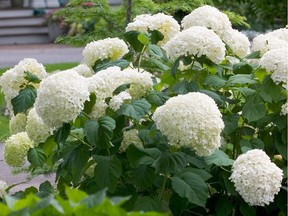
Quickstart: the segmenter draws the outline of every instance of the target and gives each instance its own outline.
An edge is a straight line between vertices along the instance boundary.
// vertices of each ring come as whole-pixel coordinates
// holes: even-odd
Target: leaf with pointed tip
[[[25,88],[20,90],[19,94],[11,100],[11,103],[13,107],[14,115],[15,115],[18,113],[25,113],[28,109],[32,107],[34,103],[37,96],[37,93],[35,88],[30,86],[28,86]]]

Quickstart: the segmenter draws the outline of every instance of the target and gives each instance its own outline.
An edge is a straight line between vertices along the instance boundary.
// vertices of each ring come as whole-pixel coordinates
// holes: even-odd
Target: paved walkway
[[[60,63],[69,62],[81,62],[83,58],[82,53],[84,47],[71,47],[63,45],[55,44],[43,44],[37,45],[0,45],[0,68],[7,67],[11,67],[16,65],[21,60],[25,58],[35,58],[39,63],[46,64]]]

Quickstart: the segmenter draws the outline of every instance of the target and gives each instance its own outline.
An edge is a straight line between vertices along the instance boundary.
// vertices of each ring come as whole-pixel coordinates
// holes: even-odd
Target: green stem
[[[92,147],[87,143],[78,137],[72,134],[68,134],[73,137],[79,141],[83,144],[89,147],[89,149],[92,149]]]
[[[142,59],[143,54],[147,47],[148,46],[144,45],[140,53],[139,59],[138,62],[138,72],[140,72],[140,67]]]

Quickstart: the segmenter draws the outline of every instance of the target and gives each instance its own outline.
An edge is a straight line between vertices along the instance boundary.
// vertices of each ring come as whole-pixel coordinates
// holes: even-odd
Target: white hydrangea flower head
[[[79,64],[79,65],[73,68],[72,69],[76,71],[77,73],[78,71],[78,74],[87,78],[93,76],[94,74],[94,70],[93,72],[92,68],[85,64]]]
[[[31,140],[26,132],[19,132],[21,133],[14,134],[8,138],[5,142],[4,151],[4,158],[7,164],[14,167],[21,167],[25,162],[25,158],[27,155],[29,149],[34,147],[34,142]]]
[[[252,48],[251,48],[253,52],[256,51],[260,51],[262,57],[266,52],[270,50],[284,48],[288,49],[288,42],[287,42],[284,40],[278,38],[268,33],[269,34],[261,34],[255,37],[252,42]]]
[[[37,113],[35,108],[32,108],[29,112],[27,116],[27,120],[26,131],[30,139],[34,141],[35,144],[33,145],[37,146],[40,143],[45,141],[53,132],[53,129],[44,124],[43,120],[41,119]]]
[[[194,10],[189,14],[185,16],[182,20],[181,25],[183,28],[185,30],[193,26],[203,26],[213,30],[216,34],[222,38],[227,30],[231,30],[232,29],[232,25],[227,15],[216,8],[208,5],[204,5],[206,6],[199,7]]]
[[[274,49],[266,52],[261,58],[259,64],[263,67],[269,72],[273,72],[271,76],[272,80],[277,84],[282,83],[284,88],[287,89],[288,85],[288,50],[287,48],[283,48],[281,49]]]
[[[213,99],[205,94],[197,92],[193,92],[184,95],[180,95],[171,98],[163,105],[157,108],[152,118],[155,122],[157,129],[168,138],[169,144],[176,147],[187,146],[196,151],[199,156],[210,156],[215,150],[219,148],[221,144],[220,139],[220,134],[224,126],[221,113]]]
[[[39,63],[34,59],[30,58],[26,58],[22,60],[16,66],[6,71],[0,78],[0,85],[4,94],[8,109],[12,111],[13,109],[11,104],[11,100],[18,95],[23,86],[27,84],[28,82],[24,77],[26,76],[25,72],[29,72],[36,76],[40,79],[44,79],[47,75],[46,71],[43,65]],[[39,84],[37,84],[33,83],[35,84],[31,84],[37,89]]]
[[[281,113],[280,114],[285,116],[286,115],[288,114],[288,102],[287,102],[281,106]]]
[[[120,146],[119,151],[121,152],[125,152],[128,147],[133,144],[134,145],[139,148],[143,148],[143,144],[141,140],[138,135],[138,130],[136,129],[130,129],[132,130],[124,131],[123,134],[123,139]]]
[[[247,36],[239,31],[234,29],[229,29],[231,30],[227,31],[226,32],[223,36],[223,40],[233,51],[233,53],[242,58],[249,54],[250,52],[250,42]]]
[[[8,187],[6,182],[1,180],[0,181],[0,198],[4,198],[3,197],[6,193],[6,191],[5,191]]]
[[[26,114],[22,113],[17,113],[17,114],[12,116],[9,122],[9,128],[10,134],[15,134],[20,132],[24,132],[25,130],[27,119],[27,118]]]
[[[247,203],[252,206],[262,206],[267,205],[273,201],[276,194],[280,191],[283,174],[282,170],[275,165],[270,159],[266,153],[263,150],[255,149],[247,151],[245,154],[240,155],[235,161],[232,167],[232,174],[229,179],[234,183],[236,189],[244,200]]]
[[[216,63],[220,63],[224,59],[225,55],[225,45],[217,34],[216,34],[211,30],[201,26],[194,26],[179,33],[169,41],[162,47],[166,50],[167,54],[172,60],[176,60],[178,57],[190,55],[200,57],[205,56],[213,62]]]
[[[277,37],[279,39],[286,41],[288,44],[288,29],[286,28],[279,28],[281,29],[277,29],[271,32],[267,33],[268,34],[272,36]]]
[[[129,52],[128,46],[127,45],[122,39],[116,38],[107,38],[100,40],[91,42],[86,45],[82,53],[82,54],[84,58],[84,63],[88,65],[89,66],[94,66],[95,62],[98,60],[110,59],[111,60],[116,60],[122,57]]]
[[[120,108],[124,101],[132,99],[131,95],[127,92],[124,91],[112,97],[110,101],[109,102],[109,106],[112,110],[116,111]]]
[[[88,84],[85,77],[79,75],[77,72],[71,69],[53,74],[49,76],[41,82],[39,88],[37,92],[37,97],[34,106],[39,116],[47,126],[53,128],[57,128],[61,127],[63,123],[67,123],[75,120],[79,113],[83,110],[85,101],[90,99],[89,98]]]
[[[148,14],[144,14],[136,16],[133,22],[129,23],[126,28],[126,32],[128,31],[132,31],[132,30],[140,32],[146,32],[149,30],[154,31],[152,30],[157,30],[163,34],[164,38],[163,40],[158,42],[158,46],[159,44],[160,46],[164,44],[177,34],[180,30],[180,26],[176,20],[171,16],[167,15],[163,13],[159,13],[152,15]]]

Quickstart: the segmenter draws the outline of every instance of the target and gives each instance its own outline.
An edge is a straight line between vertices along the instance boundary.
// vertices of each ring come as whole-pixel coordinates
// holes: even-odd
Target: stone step
[[[15,44],[42,44],[49,43],[53,42],[49,39],[49,35],[47,34],[42,34],[44,35],[39,34],[37,35],[17,35],[4,37],[0,37],[0,45]]]
[[[30,17],[14,18],[4,18],[0,19],[0,32],[1,32],[3,27],[15,27],[32,26],[43,26],[45,23],[45,19],[42,17],[28,16]]]
[[[3,36],[23,35],[28,35],[37,34],[35,35],[42,34],[48,34],[48,28],[45,26],[41,27],[43,26],[38,27],[32,26],[27,26],[29,27],[24,27],[6,28],[1,28],[0,33],[0,37]]]

